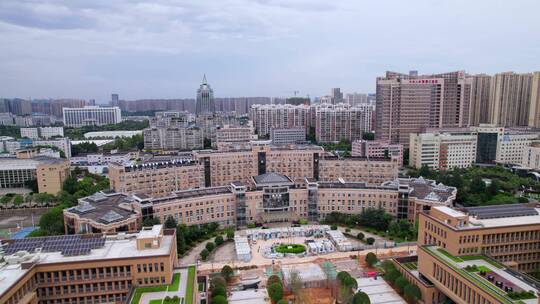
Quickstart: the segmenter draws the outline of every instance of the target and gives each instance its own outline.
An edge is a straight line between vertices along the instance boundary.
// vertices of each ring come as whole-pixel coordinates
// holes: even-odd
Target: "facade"
[[[521,271],[528,272],[537,271],[540,267],[540,250],[538,236],[540,229],[540,210],[533,204],[513,204],[505,205],[467,208],[461,211],[446,207],[439,207],[433,208],[428,212],[421,213],[419,217],[419,224],[418,245],[435,245],[445,249],[449,253],[456,256],[482,254],[488,255],[508,267]]]
[[[64,136],[64,132],[63,127],[39,127],[37,128],[22,128],[20,129],[21,135],[21,137],[27,137],[31,139],[48,139],[54,137],[62,137]]]
[[[331,212],[340,212],[350,214],[358,214],[370,208],[380,208],[397,218],[415,221],[418,213],[436,206],[450,206],[455,198],[457,191],[454,187],[448,187],[430,180],[418,179],[397,179],[378,185],[368,185],[362,182],[349,182],[342,180],[337,181],[321,182],[305,179],[295,182],[287,176],[275,173],[265,173],[251,178],[248,183],[234,182],[226,186],[176,191],[165,197],[132,200],[136,211],[140,206],[142,217],[152,216],[164,221],[171,215],[179,223],[194,225],[217,222],[222,226],[232,226],[243,227],[250,223],[286,222],[301,219],[317,222]],[[100,212],[104,213],[108,212],[108,204],[103,204]],[[117,226],[111,225],[111,229]]]
[[[377,111],[375,132],[377,139],[398,143],[408,146],[409,142],[409,134],[421,132],[425,128],[456,127],[465,127],[469,125],[469,110],[472,78],[467,78],[463,71],[431,75],[417,75],[417,73],[403,74],[392,72],[387,72],[385,77],[377,77],[377,84],[376,105]]]
[[[47,146],[54,147],[64,152],[66,158],[70,158],[71,156],[71,141],[66,137],[64,138],[51,139],[45,140],[46,139],[39,140],[35,140],[31,141],[30,146],[36,147],[41,146]],[[24,144],[23,142],[24,146],[28,146],[25,142]]]
[[[525,126],[528,124],[530,100],[531,94],[532,74],[519,74],[511,72],[507,72],[494,75],[491,82],[490,93],[489,122],[499,126]]]
[[[59,158],[41,158],[38,163],[36,167],[36,175],[39,193],[47,193],[55,195],[59,193],[62,189],[64,182],[70,174],[70,164],[68,160]]]
[[[344,140],[355,141],[353,140],[361,139],[364,132],[371,132],[371,125],[373,108],[367,105],[359,106],[351,106],[341,103],[340,104],[328,105],[327,104],[314,106],[310,111],[314,111],[315,121],[315,133],[317,142],[322,143],[337,142]]]
[[[250,118],[253,122],[256,131],[259,136],[269,136],[272,128],[276,128],[283,129],[300,127],[307,129],[309,126],[309,106],[305,105],[297,105],[267,104],[265,105],[252,105],[250,112]]]
[[[521,163],[523,155],[523,151],[534,142],[539,140],[540,136],[539,130],[535,128],[529,128],[525,127],[519,128],[510,128],[498,127],[491,125],[480,125],[479,127],[473,128],[478,134],[476,163],[490,163],[513,164],[517,164]]]
[[[12,304],[27,303],[41,303],[45,304],[62,303],[124,303],[128,301],[128,296],[135,287],[171,284],[173,279],[173,269],[178,265],[175,230],[163,230],[161,224],[153,227],[148,227],[137,233],[110,235],[95,234],[83,236],[77,235],[34,238],[35,242],[29,243],[28,239],[12,240],[4,244],[5,258],[11,265],[0,268],[0,275],[4,278],[0,287],[0,303]],[[81,250],[84,246],[89,249]],[[19,248],[26,248],[22,252]]]
[[[63,108],[63,120],[64,126],[71,127],[77,127],[97,125],[98,126],[110,124],[116,124],[122,122],[121,112],[120,108],[116,107],[106,107],[90,106],[86,106],[82,108]]]
[[[377,184],[396,178],[398,173],[399,164],[397,160],[387,159],[370,159],[358,157],[341,158],[325,153],[322,147],[313,145],[273,145],[268,141],[253,141],[249,146],[239,150],[197,150],[181,156],[169,156],[165,158],[151,159],[136,165],[111,163],[109,167],[109,177],[112,189],[118,192],[139,193],[151,196],[164,196],[173,191],[205,187],[227,186],[234,182],[250,183],[251,177],[267,173],[276,173],[286,175],[294,181],[299,179],[310,178],[323,181],[332,180],[343,178],[350,181]]]
[[[301,127],[295,128],[287,128],[283,129],[279,128],[271,128],[270,139],[274,145],[293,144],[303,143],[306,142],[306,132],[305,128]]]
[[[540,170],[540,144],[538,143],[534,143],[524,148],[521,164],[521,166],[529,168],[535,170]]]
[[[142,194],[153,197],[159,197],[168,195],[174,191],[204,187],[205,183],[204,174],[204,167],[190,156],[172,156],[157,157],[147,160],[139,164],[134,164],[113,161],[109,163],[108,174],[111,189],[117,192],[142,195]]]
[[[202,83],[197,91],[196,110],[196,115],[205,114],[212,114],[216,111],[215,109],[214,96],[213,91],[208,83],[207,84],[206,76],[204,75]]]
[[[476,162],[477,146],[477,133],[473,131],[465,130],[461,131],[432,131],[428,133],[410,134],[409,155],[409,166],[416,168],[420,168],[425,166],[435,170],[450,170],[454,168],[467,168],[472,166]]]
[[[325,156],[319,163],[319,180],[324,181],[330,181],[342,178],[345,180],[353,182],[363,182],[371,184],[379,184],[389,180],[393,180],[397,177],[399,166],[399,161],[394,158],[372,158],[356,157],[342,158],[334,156]]]
[[[143,130],[144,144],[145,149],[150,150],[186,150],[199,149],[203,147],[203,133],[201,129],[197,127],[174,127],[151,127]]]
[[[471,76],[472,80],[471,91],[471,99],[470,112],[469,117],[471,126],[478,126],[482,123],[489,123],[490,120],[489,115],[490,93],[491,79],[493,78],[489,75],[481,74]]]
[[[243,126],[225,125],[223,127],[217,128],[216,133],[216,144],[218,145],[221,143],[245,143],[253,140],[254,132],[252,125]]]
[[[8,157],[0,158],[0,188],[20,188],[25,187],[28,181],[37,180],[39,193],[44,193],[57,194],[61,189],[64,181],[69,175],[69,162],[64,159],[46,157],[22,158],[23,159]]]
[[[376,140],[377,141],[361,140],[357,140],[352,142],[352,149],[351,154],[353,157],[358,156],[358,157],[375,158],[395,158],[399,161],[399,166],[403,166],[403,145],[399,144],[391,144],[388,142]]]

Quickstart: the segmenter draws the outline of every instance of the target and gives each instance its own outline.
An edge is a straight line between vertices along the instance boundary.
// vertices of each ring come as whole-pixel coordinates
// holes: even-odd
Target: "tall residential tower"
[[[211,114],[215,112],[215,107],[213,91],[208,83],[207,84],[206,76],[204,75],[202,83],[197,91],[196,110],[196,115],[203,114]]]

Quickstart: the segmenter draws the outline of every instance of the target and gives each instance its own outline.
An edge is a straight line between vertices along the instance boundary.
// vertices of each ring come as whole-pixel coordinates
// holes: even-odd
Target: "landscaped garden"
[[[275,251],[279,253],[288,254],[298,254],[302,253],[306,251],[306,247],[304,245],[300,244],[282,244],[275,247]]]
[[[133,304],[138,304],[142,295],[142,294],[152,292],[174,291],[178,291],[179,287],[180,279],[180,275],[181,274],[177,273],[173,275],[173,282],[169,285],[149,286],[145,286],[136,288],[131,302]],[[174,304],[174,302],[171,302],[171,304]]]
[[[185,304],[192,304],[193,300],[193,296],[195,280],[195,266],[190,266],[188,269],[188,274],[185,299]]]

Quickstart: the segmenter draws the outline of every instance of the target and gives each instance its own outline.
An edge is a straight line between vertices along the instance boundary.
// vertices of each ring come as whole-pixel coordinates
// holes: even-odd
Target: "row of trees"
[[[395,287],[396,290],[410,303],[417,303],[420,298],[422,297],[421,292],[418,286],[409,282],[396,268],[394,264],[391,261],[387,260],[382,263],[382,266],[385,272],[383,278]]]
[[[434,171],[425,166],[417,170],[411,169],[408,173],[414,177],[421,177],[432,179],[447,185],[456,187],[458,191],[457,195],[456,202],[465,206],[474,206],[491,205],[515,203],[524,203],[528,200],[523,197],[516,197],[516,195],[525,188],[540,191],[540,183],[531,178],[526,177],[522,177],[502,167],[474,167],[463,169],[455,168],[451,170],[441,171]],[[485,179],[490,181],[486,184]]]
[[[374,229],[377,232],[383,232],[385,235],[387,231],[389,236],[398,239],[415,240],[417,233],[417,228],[407,220],[399,220],[395,219],[389,214],[382,209],[369,208],[359,214],[346,214],[337,212],[333,212],[327,215],[324,221],[325,223],[334,224],[341,224],[352,228],[355,227],[365,227]]]

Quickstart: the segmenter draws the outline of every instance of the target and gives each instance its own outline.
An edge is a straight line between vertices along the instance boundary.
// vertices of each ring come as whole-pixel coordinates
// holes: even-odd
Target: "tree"
[[[269,277],[267,281],[267,286],[277,283],[281,285],[282,285],[282,283],[280,279],[277,275],[273,275]]]
[[[372,132],[363,132],[362,137],[363,140],[374,140],[375,138],[375,134]]]
[[[224,243],[223,237],[220,235],[218,235],[215,239],[214,241],[217,247],[218,246],[219,246]]]
[[[373,245],[375,241],[376,240],[372,237],[368,237],[366,240],[366,243],[369,245]]]
[[[178,253],[182,253],[181,254],[185,253],[186,249],[186,242],[184,232],[185,231],[177,226],[176,230],[177,246]]]
[[[372,252],[370,252],[366,255],[365,260],[366,264],[367,264],[371,267],[373,267],[378,261],[377,256]]]
[[[230,240],[234,238],[235,232],[234,234],[234,230],[229,228],[229,229],[226,230],[226,234],[227,238],[228,239]]]
[[[383,278],[387,281],[393,284],[394,284],[397,279],[398,278],[402,275],[401,274],[397,269],[393,269],[384,274]]]
[[[352,304],[371,304],[369,296],[366,293],[359,291],[354,296],[352,300]]]
[[[172,216],[168,216],[164,224],[164,227],[170,229],[176,228],[177,226],[177,222]]]
[[[421,291],[417,285],[413,284],[409,284],[404,287],[404,291],[403,291],[405,299],[410,302],[415,303],[422,297]]]
[[[485,188],[485,183],[480,176],[475,176],[471,181],[469,188],[472,194],[473,193],[478,193],[476,194],[484,193],[486,186]]]
[[[212,297],[215,297],[221,295],[226,297],[227,294],[226,289],[225,287],[220,285],[221,286],[216,286],[216,287],[212,289]]]
[[[404,294],[403,293],[405,286],[409,284],[409,283],[405,277],[401,276],[399,276],[395,281],[394,285],[400,294]]]
[[[205,248],[209,251],[207,252],[212,252],[215,248],[215,244],[213,242],[209,242],[207,244],[206,242]]]
[[[297,270],[292,270],[289,275],[290,278],[289,283],[289,288],[294,295],[296,300],[299,297],[301,290],[303,286],[303,282],[301,277]]]
[[[388,260],[384,260],[381,264],[381,266],[384,270],[386,274],[387,273],[392,270],[396,269],[394,263],[392,261]]]
[[[229,265],[225,265],[221,270],[221,273],[224,278],[228,283],[234,274],[234,272],[233,270]]]
[[[217,275],[212,278],[210,282],[210,290],[212,290],[217,287],[220,286],[226,287],[226,282],[224,278],[220,275]]]
[[[273,284],[268,286],[267,289],[269,295],[273,303],[275,303],[282,299],[283,297],[283,288],[281,284],[275,283]]]
[[[357,239],[359,240],[363,240],[365,236],[364,233],[360,232],[357,234]]]
[[[207,249],[203,249],[200,254],[201,258],[203,261],[206,260],[209,254],[209,251]]]
[[[337,225],[333,224],[335,225],[331,225],[331,230],[337,230]]]
[[[64,234],[64,221],[63,212],[62,208],[56,207],[49,210],[41,216],[39,223],[40,229],[44,231],[45,235],[55,235]]]
[[[142,225],[143,227],[147,227],[160,224],[159,218],[152,217],[148,217],[144,219],[143,218]]]
[[[221,295],[219,295],[217,296],[212,298],[211,300],[211,304],[228,304],[227,298]]]

